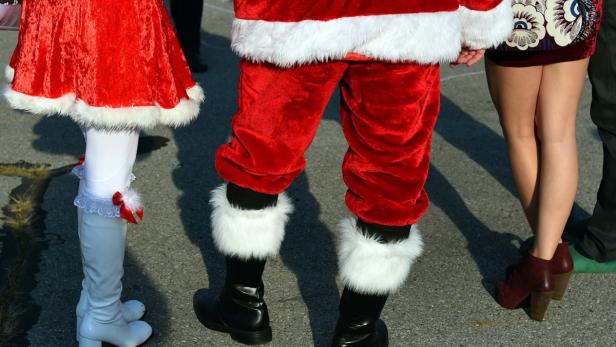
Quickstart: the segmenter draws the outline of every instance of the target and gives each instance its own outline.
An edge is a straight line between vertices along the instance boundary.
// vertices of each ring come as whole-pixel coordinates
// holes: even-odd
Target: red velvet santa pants
[[[414,225],[428,209],[428,199],[424,187],[428,172],[432,131],[439,113],[440,91],[440,67],[390,63],[341,61],[286,68],[242,61],[239,85],[239,110],[232,120],[233,133],[230,142],[221,146],[216,154],[216,168],[222,178],[239,186],[263,193],[278,194],[285,190],[305,168],[304,154],[314,137],[326,106],[337,86],[341,89],[341,122],[349,147],[342,167],[344,180],[348,188],[346,200],[349,210],[365,222],[393,226]]]

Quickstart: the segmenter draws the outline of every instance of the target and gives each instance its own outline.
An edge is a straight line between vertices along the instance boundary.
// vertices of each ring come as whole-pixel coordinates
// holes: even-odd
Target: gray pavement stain
[[[45,230],[45,217],[47,213],[42,207],[46,192],[52,180],[69,173],[75,164],[54,168],[49,164],[33,164],[21,161],[16,163],[0,163],[0,176],[17,177],[21,178],[21,184],[9,192],[9,202],[3,209],[3,224],[0,230],[0,346],[28,345],[27,332],[37,322],[40,309],[31,299],[30,293],[36,286],[36,276],[40,259],[40,252],[47,248],[49,239],[64,242],[62,235]],[[139,141],[138,153],[141,157],[167,145],[170,139],[160,136],[142,136]]]

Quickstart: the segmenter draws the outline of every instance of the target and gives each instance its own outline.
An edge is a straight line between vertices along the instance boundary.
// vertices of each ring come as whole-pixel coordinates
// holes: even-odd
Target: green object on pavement
[[[573,259],[574,265],[573,273],[616,273],[616,260],[602,263],[586,257],[581,254],[577,251],[573,245],[569,246],[570,252]]]

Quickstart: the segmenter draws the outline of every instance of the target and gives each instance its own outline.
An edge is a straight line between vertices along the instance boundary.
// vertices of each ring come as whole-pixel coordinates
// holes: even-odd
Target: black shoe
[[[387,299],[387,296],[365,295],[356,293],[345,287],[340,304],[340,317],[337,324],[334,337],[331,347],[388,347],[388,331],[384,322],[379,317]]]
[[[189,68],[190,68],[191,72],[196,73],[203,73],[207,72],[208,68],[206,64],[201,62],[200,57],[199,55],[193,54],[188,54],[186,57]]]
[[[200,322],[209,329],[230,334],[231,338],[244,344],[251,345],[265,344],[272,341],[272,334],[267,307],[263,298],[264,288],[261,278],[265,262],[256,260],[244,261],[227,257],[227,277],[225,286],[222,293],[217,296],[204,289],[197,291],[194,296],[193,302],[194,310]]]

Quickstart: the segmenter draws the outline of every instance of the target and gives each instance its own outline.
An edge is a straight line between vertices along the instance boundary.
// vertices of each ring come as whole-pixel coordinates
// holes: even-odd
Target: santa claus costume
[[[219,251],[225,255],[227,267],[226,284],[220,296],[210,298],[205,290],[197,292],[193,301],[197,316],[206,327],[228,333],[236,340],[248,344],[266,343],[272,339],[262,280],[266,258],[277,255],[292,206],[284,192],[305,167],[304,153],[313,139],[323,112],[336,87],[341,89],[341,122],[349,147],[342,166],[344,180],[348,188],[346,203],[353,216],[340,222],[339,275],[344,286],[333,346],[387,346],[386,325],[378,319],[388,295],[400,288],[407,277],[412,263],[422,253],[422,239],[415,225],[429,207],[424,185],[428,171],[432,130],[439,112],[440,81],[438,63],[455,61],[462,48],[478,49],[496,46],[510,35],[512,24],[510,0],[363,0],[357,1],[335,0],[239,0],[234,3],[236,16],[233,24],[232,47],[242,57],[239,87],[239,110],[232,120],[233,133],[230,141],[219,148],[216,158],[217,173],[228,183],[211,192],[213,237]]]
[[[138,223],[143,217],[143,209],[138,196],[130,187],[133,177],[131,171],[135,161],[140,130],[160,125],[180,126],[188,123],[198,115],[203,93],[200,87],[193,81],[162,0],[35,0],[24,0],[18,44],[6,72],[9,83],[3,94],[12,107],[37,114],[68,116],[81,125],[86,141],[85,161],[73,170],[80,179],[79,193],[74,202],[77,208],[84,277],[81,295],[77,308],[77,336],[80,347],[101,346],[102,341],[125,347],[141,345],[152,333],[151,326],[140,320],[146,308],[138,301],[121,302],[123,263],[126,241],[127,222]]]

